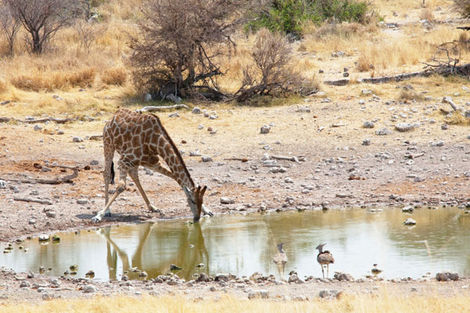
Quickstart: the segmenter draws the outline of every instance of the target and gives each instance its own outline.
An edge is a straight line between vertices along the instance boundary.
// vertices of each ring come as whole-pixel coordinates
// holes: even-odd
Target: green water
[[[292,270],[296,270],[301,278],[310,275],[321,277],[321,269],[316,260],[316,245],[324,242],[335,258],[335,264],[330,266],[330,278],[335,271],[347,272],[357,278],[369,275],[373,264],[377,263],[384,272],[379,275],[385,278],[420,277],[428,272],[434,276],[436,272],[445,271],[457,272],[461,275],[470,275],[470,215],[456,208],[443,208],[436,210],[420,208],[411,215],[403,213],[398,209],[385,209],[381,212],[371,213],[364,209],[320,211],[277,213],[267,215],[221,216],[203,220],[197,224],[191,224],[184,220],[162,221],[151,223],[115,226],[94,230],[59,234],[61,240],[59,244],[40,244],[36,238],[20,244],[29,250],[23,252],[16,243],[12,252],[0,255],[0,265],[19,271],[29,271],[38,272],[39,267],[51,268],[49,275],[62,275],[73,263],[78,265],[77,277],[84,277],[87,271],[94,270],[96,279],[120,279],[125,271],[130,278],[138,278],[138,273],[130,270],[135,267],[148,273],[148,279],[169,272],[171,263],[183,268],[175,273],[189,280],[194,273],[203,272],[211,274],[230,273],[241,276],[258,272],[284,277]],[[284,241],[288,259],[283,276],[271,259],[276,253],[276,244]],[[403,226],[403,221],[410,216],[418,222],[414,227]],[[197,267],[202,263],[205,267]]]

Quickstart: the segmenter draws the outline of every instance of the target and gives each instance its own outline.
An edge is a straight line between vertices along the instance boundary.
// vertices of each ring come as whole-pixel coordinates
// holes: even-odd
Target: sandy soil
[[[401,103],[372,96],[364,96],[328,102],[327,98],[311,97],[296,105],[266,108],[231,108],[215,106],[207,108],[207,112],[218,116],[215,120],[187,111],[178,111],[179,117],[169,117],[170,112],[160,113],[163,122],[178,147],[184,152],[183,156],[194,180],[209,187],[204,201],[215,214],[265,210],[278,210],[356,207],[413,206],[460,206],[463,211],[470,206],[470,130],[468,126],[450,125],[443,130],[444,116],[439,114],[440,100]],[[158,174],[150,175],[142,169],[140,174],[143,185],[153,204],[162,210],[163,216],[147,211],[135,186],[130,182],[127,189],[112,206],[113,215],[96,225],[90,219],[104,204],[102,173],[103,158],[101,141],[88,139],[94,135],[99,135],[108,116],[97,115],[94,121],[65,124],[45,123],[36,124],[0,123],[0,179],[6,183],[0,190],[0,240],[5,243],[18,238],[61,230],[102,226],[106,224],[191,216],[183,193],[176,183]],[[311,281],[308,289],[294,284],[273,285],[273,291],[287,289],[289,295],[305,292],[310,296],[318,293],[317,289],[358,290],[375,290],[376,282],[372,281],[349,284]],[[1,292],[9,299],[40,297],[34,288],[19,288],[18,274],[3,272]],[[33,182],[38,179],[62,177],[73,172],[53,165],[77,166],[80,170],[73,182],[53,185]],[[415,282],[415,290],[445,289],[467,290],[468,280],[451,284]],[[63,281],[64,291],[61,295],[81,295],[80,287],[83,281]],[[399,123],[420,123],[413,131],[399,132],[394,127]],[[296,156],[300,161],[280,160],[268,161],[274,156]],[[202,162],[201,156],[190,156],[191,151],[213,158],[212,162]],[[269,134],[261,134],[259,128],[264,125],[272,125]],[[110,289],[123,290],[128,287],[112,282]],[[391,134],[377,136],[376,131],[386,127]],[[283,173],[273,173],[272,168],[273,163],[283,168]],[[233,200],[234,204],[220,204],[223,196]],[[374,128],[363,128],[364,121],[374,121]],[[25,202],[18,199],[41,200],[47,203]],[[240,291],[227,285],[220,290]],[[74,142],[73,137],[80,137],[83,142]],[[365,139],[371,140],[369,145],[362,144]]]

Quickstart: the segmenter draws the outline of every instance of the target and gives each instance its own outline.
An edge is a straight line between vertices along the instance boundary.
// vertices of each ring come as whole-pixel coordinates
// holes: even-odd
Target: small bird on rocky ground
[[[382,270],[377,267],[377,264],[373,264],[373,268],[371,269],[371,273],[375,276],[376,276],[382,272]]]
[[[320,251],[319,252],[317,256],[317,260],[318,262],[321,266],[322,270],[323,278],[325,278],[324,271],[324,267],[326,264],[327,272],[327,278],[329,274],[329,264],[333,264],[334,263],[334,259],[331,253],[327,250],[323,251],[323,247],[327,244],[325,243],[324,243],[319,245],[315,248]]]
[[[286,264],[288,259],[286,254],[283,248],[284,243],[279,243],[277,246],[278,252],[273,258],[273,262],[277,265],[279,273],[282,275],[284,274],[285,264]]]

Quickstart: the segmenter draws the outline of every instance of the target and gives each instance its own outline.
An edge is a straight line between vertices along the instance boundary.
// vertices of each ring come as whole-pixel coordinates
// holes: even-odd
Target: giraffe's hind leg
[[[159,213],[161,214],[162,212],[151,204],[146,194],[141,185],[138,175],[138,168],[136,167],[134,168],[133,168],[129,171],[129,175],[133,180],[137,187],[146,205],[150,211]]]

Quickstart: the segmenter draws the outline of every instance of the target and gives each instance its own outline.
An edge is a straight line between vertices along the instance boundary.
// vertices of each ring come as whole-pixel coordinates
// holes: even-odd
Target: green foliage
[[[368,5],[365,1],[349,0],[273,0],[268,8],[260,13],[254,20],[247,25],[247,29],[257,30],[264,27],[274,32],[282,32],[293,36],[298,40],[302,35],[302,26],[307,20],[318,24],[327,20],[343,21],[364,23],[366,20],[366,16],[368,9]]]

